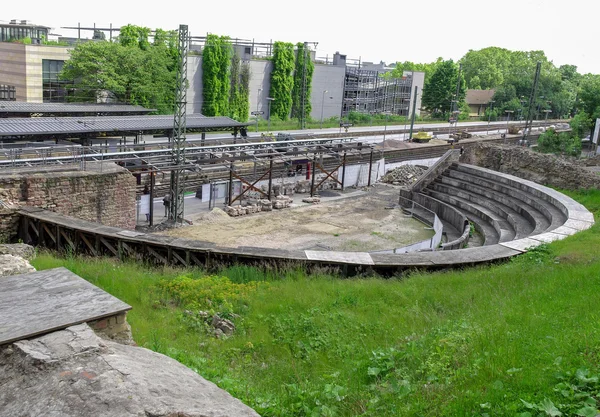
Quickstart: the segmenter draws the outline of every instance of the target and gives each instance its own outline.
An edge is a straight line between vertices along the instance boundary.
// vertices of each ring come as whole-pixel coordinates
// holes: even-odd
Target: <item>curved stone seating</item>
[[[462,211],[475,226],[476,230],[483,236],[485,246],[541,234],[556,229],[566,221],[565,208],[557,199],[515,177],[469,165],[453,164],[421,191]]]
[[[459,164],[435,172],[438,181],[428,182],[423,192],[411,193],[415,202],[435,211],[441,217],[468,233],[468,224],[464,226],[465,215],[485,231],[485,246],[462,249],[464,241],[453,242],[442,249],[457,249],[406,253],[402,254],[272,249],[253,247],[225,248],[211,243],[167,236],[138,233],[77,219],[34,207],[23,207],[18,212],[22,218],[20,237],[24,242],[48,246],[60,250],[70,247],[75,252],[84,252],[99,256],[105,254],[122,258],[129,257],[156,263],[208,267],[232,262],[278,264],[288,265],[292,263],[340,268],[347,275],[371,271],[387,274],[416,268],[435,269],[466,266],[509,258],[541,244],[561,239],[591,227],[594,223],[593,215],[579,203],[556,191],[538,184],[509,175],[474,166]],[[405,199],[411,191],[405,190],[400,193]]]

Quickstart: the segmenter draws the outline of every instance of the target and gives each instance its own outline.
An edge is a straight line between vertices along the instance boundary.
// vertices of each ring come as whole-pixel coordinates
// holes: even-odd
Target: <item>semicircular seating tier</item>
[[[471,165],[457,163],[457,152],[449,151],[417,181],[411,190],[400,190],[400,202],[413,201],[435,213],[443,224],[448,240],[433,251],[402,253],[375,253],[270,249],[255,247],[223,248],[212,243],[158,235],[137,233],[81,220],[33,207],[24,207],[18,211],[24,219],[21,235],[24,242],[56,247],[67,241],[77,251],[86,251],[96,255],[105,254],[184,266],[207,266],[232,262],[317,265],[340,267],[344,273],[351,274],[364,271],[374,271],[385,274],[417,268],[434,269],[464,266],[504,259],[526,252],[529,248],[564,238],[591,227],[594,223],[593,215],[582,205],[560,192],[533,182],[510,175]],[[481,246],[465,248],[471,223],[482,236]],[[42,233],[43,230],[58,230],[63,238],[52,238],[52,233]]]
[[[592,226],[594,222],[593,215],[583,206],[564,194],[539,184],[510,175],[471,165],[451,162],[448,166],[433,175],[419,187],[415,187],[409,192],[400,193],[435,212],[444,223],[449,241],[464,235],[459,222],[447,215],[453,211],[461,213],[479,233],[482,239],[481,246],[487,247],[496,245],[521,250],[563,238]]]

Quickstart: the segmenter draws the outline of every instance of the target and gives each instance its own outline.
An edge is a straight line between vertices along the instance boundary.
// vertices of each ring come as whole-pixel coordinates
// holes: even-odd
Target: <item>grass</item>
[[[324,273],[308,275],[299,270],[260,270],[243,266],[228,267],[212,277],[199,270],[152,269],[133,263],[121,263],[111,259],[59,258],[42,252],[33,263],[39,269],[64,266],[133,306],[128,318],[138,344],[173,357],[214,382],[266,416],[519,416],[596,415],[600,367],[600,306],[596,295],[600,290],[599,225],[565,240],[540,247],[507,263],[440,273],[415,273],[390,280],[376,277],[344,279]],[[202,310],[232,318],[238,328],[232,337],[217,339],[195,311]],[[570,194],[598,216],[600,212],[600,191]]]
[[[410,120],[405,120],[405,118],[398,116],[390,117],[386,122],[385,118],[377,115],[370,119],[368,115],[362,115],[361,120],[349,120],[353,127],[380,126],[386,126],[391,127],[395,126],[408,128],[410,125]],[[272,119],[270,125],[268,120],[260,119],[258,125],[258,131],[263,132],[289,130],[298,130],[301,128],[298,120],[294,119],[285,121]],[[325,119],[321,125],[320,120],[307,120],[305,129],[333,128],[340,128],[340,122],[338,117]],[[415,125],[433,123],[447,122],[447,120],[431,119],[423,119],[415,120]],[[249,132],[256,132],[256,119],[250,119],[249,122],[255,123],[247,127]],[[347,123],[346,118],[343,123]]]

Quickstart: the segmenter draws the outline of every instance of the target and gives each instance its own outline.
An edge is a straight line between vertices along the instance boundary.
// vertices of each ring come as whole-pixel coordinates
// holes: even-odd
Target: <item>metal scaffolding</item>
[[[188,37],[188,25],[180,25],[179,29],[178,44],[179,64],[177,74],[177,86],[174,117],[172,158],[172,164],[178,168],[171,172],[170,195],[169,220],[176,222],[182,223],[184,215],[184,184],[185,180],[184,176],[185,162],[186,134],[186,115],[187,93],[187,63]]]
[[[412,76],[400,78],[393,78],[385,75],[385,72],[374,70],[368,70],[351,67],[346,67],[344,87],[344,98],[342,110],[342,117],[347,116],[351,112],[355,112],[367,114],[391,114],[407,116],[409,113],[409,108],[412,84]]]

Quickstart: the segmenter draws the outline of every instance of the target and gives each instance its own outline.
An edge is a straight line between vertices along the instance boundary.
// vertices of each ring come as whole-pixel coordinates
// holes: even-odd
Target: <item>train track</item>
[[[439,158],[453,146],[449,145],[424,145],[418,148],[400,149],[392,149],[384,151],[375,151],[374,160],[384,156],[386,163],[395,163],[416,160]],[[229,179],[229,170],[224,167],[221,169],[214,169],[209,172],[189,173],[184,187],[186,192],[194,192],[204,184],[215,181],[224,181]],[[236,174],[247,179],[257,178],[264,172],[264,168],[258,167],[255,175],[253,167],[248,167],[242,163],[236,166]],[[351,165],[368,163],[370,158],[370,152],[359,154],[347,155],[346,164]],[[159,184],[155,185],[155,195],[165,195],[169,190],[169,176],[165,175],[164,180]],[[282,163],[275,163],[272,177],[277,179],[282,177],[286,178],[287,166]],[[330,172],[340,164],[340,160],[332,157],[323,157],[323,167]],[[516,144],[521,137],[516,135],[505,139],[486,139],[486,143],[509,143]],[[479,142],[471,139],[471,141],[461,141],[458,146],[467,148]],[[537,140],[537,135],[529,135],[530,144],[535,144]],[[140,195],[144,185],[140,185],[137,190]]]

